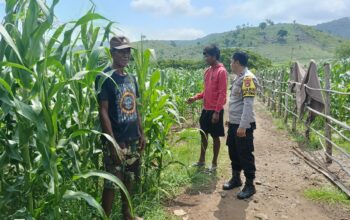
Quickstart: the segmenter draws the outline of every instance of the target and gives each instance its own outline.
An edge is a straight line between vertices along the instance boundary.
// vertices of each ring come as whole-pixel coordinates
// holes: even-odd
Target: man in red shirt
[[[220,51],[218,47],[214,45],[210,45],[204,49],[203,54],[205,61],[211,66],[205,71],[204,78],[204,91],[188,99],[188,103],[190,104],[198,100],[203,99],[204,105],[200,119],[201,137],[201,151],[199,161],[193,165],[201,168],[205,166],[205,155],[208,144],[208,133],[212,136],[214,145],[213,148],[213,156],[212,165],[208,170],[212,172],[217,169],[217,161],[220,148],[220,137],[225,136],[223,119],[224,111],[224,106],[226,102],[227,88],[227,72],[223,64],[219,62],[220,56]]]

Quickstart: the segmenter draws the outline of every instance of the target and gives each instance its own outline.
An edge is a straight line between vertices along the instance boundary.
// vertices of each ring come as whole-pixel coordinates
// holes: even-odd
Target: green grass
[[[271,115],[272,116],[274,125],[280,130],[288,130],[290,133],[290,135],[295,142],[309,150],[318,150],[322,148],[319,141],[319,136],[313,132],[311,130],[310,136],[310,140],[306,140],[305,134],[306,126],[302,123],[297,122],[296,132],[292,132],[291,128],[292,126],[292,117],[288,117],[288,125],[286,126],[283,119],[279,117],[277,113],[272,112],[265,110],[264,111],[264,112]],[[347,152],[350,153],[350,143],[346,141],[342,138],[341,137],[334,134],[334,132],[333,131],[332,140],[332,141],[342,148]],[[336,153],[340,153],[342,152],[338,151],[334,146],[333,151]],[[322,135],[325,131],[321,131]]]
[[[333,138],[334,143],[335,143],[339,146],[341,146],[346,152],[350,153],[350,143],[346,141],[342,138],[337,136],[334,138],[334,135],[332,136]],[[335,149],[333,150],[337,151],[339,150]]]
[[[272,112],[268,110],[259,108],[261,109],[257,109],[262,112],[271,116],[274,124],[278,130],[284,130],[288,131],[292,140],[296,142],[301,146],[309,150],[318,150],[322,147],[321,146],[319,142],[318,135],[314,133],[311,130],[310,136],[310,140],[309,140],[305,137],[305,133],[306,127],[303,123],[300,123],[297,119],[296,130],[294,133],[292,130],[292,120],[293,120],[292,116],[288,116],[288,124],[285,123],[283,118],[281,118],[278,114],[278,112]]]
[[[219,169],[216,175],[214,174],[209,174],[203,170],[199,170],[195,168],[190,167],[192,163],[196,162],[198,160],[200,149],[200,137],[199,132],[195,129],[184,129],[186,130],[171,134],[173,135],[170,148],[171,152],[171,156],[174,161],[181,161],[184,165],[173,164],[165,168],[162,174],[162,181],[161,190],[157,190],[157,193],[148,192],[141,196],[143,197],[134,201],[136,212],[147,220],[177,219],[166,208],[172,199],[183,193],[192,195],[202,193],[209,193],[216,189],[217,177],[225,172],[224,165],[228,159],[227,153],[222,142],[222,148],[219,159]],[[207,167],[210,163],[212,158],[212,141],[210,137],[207,153]],[[117,211],[119,208],[117,204],[115,215],[116,219],[120,216]],[[170,158],[166,158],[165,161],[170,160]]]
[[[305,147],[309,150],[313,150],[320,149],[320,145],[317,134],[310,133],[310,140],[308,141],[304,135],[304,133],[300,133],[300,131],[305,131],[305,125],[297,122],[297,126],[296,131],[298,132],[291,132],[291,123],[292,118],[290,117],[288,121],[288,127],[284,122],[284,120],[278,117],[277,113],[271,112],[263,108],[258,108],[258,111],[262,112],[265,114],[271,115],[274,125],[280,130],[288,130],[291,138],[301,146]],[[336,204],[340,204],[350,211],[350,200],[347,195],[340,190],[331,185],[326,185],[328,186],[324,186],[317,188],[309,188],[304,191],[304,196],[309,199],[313,201],[321,202],[332,205]],[[348,143],[344,142],[341,142],[345,150],[348,150]]]
[[[345,193],[344,193],[338,189],[332,186],[322,186],[324,187],[316,188],[310,188],[305,190],[304,192],[304,196],[309,199],[313,201],[322,202],[329,204],[341,204],[345,206],[346,208],[350,210],[350,200]]]

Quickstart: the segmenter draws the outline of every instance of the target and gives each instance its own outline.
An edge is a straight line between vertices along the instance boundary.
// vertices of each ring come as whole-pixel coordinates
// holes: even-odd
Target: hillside
[[[348,40],[343,38],[334,36],[328,33],[323,32],[312,27],[298,24],[276,24],[263,29],[256,27],[251,27],[241,28],[236,30],[223,33],[212,34],[196,40],[184,41],[166,41],[148,40],[144,41],[145,47],[151,48],[155,49],[158,59],[191,59],[198,60],[202,58],[202,50],[205,45],[213,43],[218,45],[222,48],[239,47],[251,50],[260,54],[270,59],[275,62],[283,62],[295,59],[302,61],[307,61],[311,58],[318,60],[322,59],[333,58],[335,50],[341,43]],[[280,37],[276,34],[281,30],[285,30],[289,33],[284,37]],[[135,46],[141,43],[136,41]]]
[[[315,26],[315,28],[322,31],[327,32],[336,36],[338,36],[350,39],[350,17],[347,17],[343,18],[329,22],[323,23]]]

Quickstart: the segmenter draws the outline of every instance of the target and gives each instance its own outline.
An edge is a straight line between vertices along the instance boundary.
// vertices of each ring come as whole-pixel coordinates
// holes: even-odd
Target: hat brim
[[[120,45],[122,46],[112,47],[115,49],[120,50],[129,48],[133,49],[134,48],[130,45]]]

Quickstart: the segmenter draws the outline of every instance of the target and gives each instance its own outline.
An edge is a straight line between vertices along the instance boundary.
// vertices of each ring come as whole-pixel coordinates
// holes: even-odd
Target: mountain
[[[307,61],[311,59],[319,60],[333,58],[335,49],[348,40],[344,38],[332,35],[326,32],[318,30],[313,27],[294,23],[296,24],[281,24],[269,25],[262,29],[258,27],[247,27],[243,26],[233,31],[211,34],[200,39],[183,41],[169,41],[149,40],[143,41],[143,47],[155,49],[158,59],[166,59],[198,60],[202,59],[202,51],[205,46],[209,44],[216,44],[221,48],[227,48],[238,47],[250,50],[270,59],[275,62],[284,62],[292,60]],[[135,46],[140,46],[140,42],[134,42]],[[282,34],[279,37],[278,33]]]
[[[315,28],[322,31],[327,32],[336,36],[338,36],[350,39],[350,17],[347,17],[324,23],[316,25]]]

